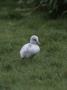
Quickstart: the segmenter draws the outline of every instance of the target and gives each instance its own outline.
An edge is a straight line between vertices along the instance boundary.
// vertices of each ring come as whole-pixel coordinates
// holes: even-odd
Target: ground
[[[8,19],[0,19],[0,90],[67,90],[67,20],[64,19],[50,20],[45,19],[44,15],[43,17],[38,14],[30,16],[20,19],[22,20]],[[41,50],[40,53],[39,53],[32,58],[26,59],[21,59],[19,53],[21,46],[28,42],[31,35],[32,35],[35,34],[39,36],[40,42],[41,43],[40,46]]]

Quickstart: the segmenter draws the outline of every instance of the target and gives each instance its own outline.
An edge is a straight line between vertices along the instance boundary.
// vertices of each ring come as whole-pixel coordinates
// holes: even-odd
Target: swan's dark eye
[[[36,39],[32,39],[35,41],[36,41]]]

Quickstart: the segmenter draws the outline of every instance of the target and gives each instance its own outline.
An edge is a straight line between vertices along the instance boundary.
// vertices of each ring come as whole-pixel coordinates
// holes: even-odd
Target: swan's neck
[[[30,43],[33,44],[38,44],[34,41],[30,40]]]

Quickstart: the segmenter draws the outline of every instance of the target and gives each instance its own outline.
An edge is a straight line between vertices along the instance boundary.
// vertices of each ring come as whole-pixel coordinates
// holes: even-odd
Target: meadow
[[[51,20],[45,19],[44,15],[43,17],[39,14],[33,14],[33,15],[19,19],[1,19],[0,17],[0,90],[67,90],[67,20],[65,19],[59,19]],[[39,53],[32,58],[26,59],[21,59],[19,53],[21,46],[28,42],[31,35],[32,35],[35,34],[39,36],[40,42],[41,43],[40,46],[41,49],[40,53]]]

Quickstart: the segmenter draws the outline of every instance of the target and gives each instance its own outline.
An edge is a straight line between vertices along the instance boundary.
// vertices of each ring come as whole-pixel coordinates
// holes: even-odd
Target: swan
[[[38,36],[34,35],[33,34],[30,38],[30,42],[22,46],[20,50],[20,57],[23,58],[28,58],[36,54],[40,51],[40,47],[38,45],[39,43],[40,45]]]

